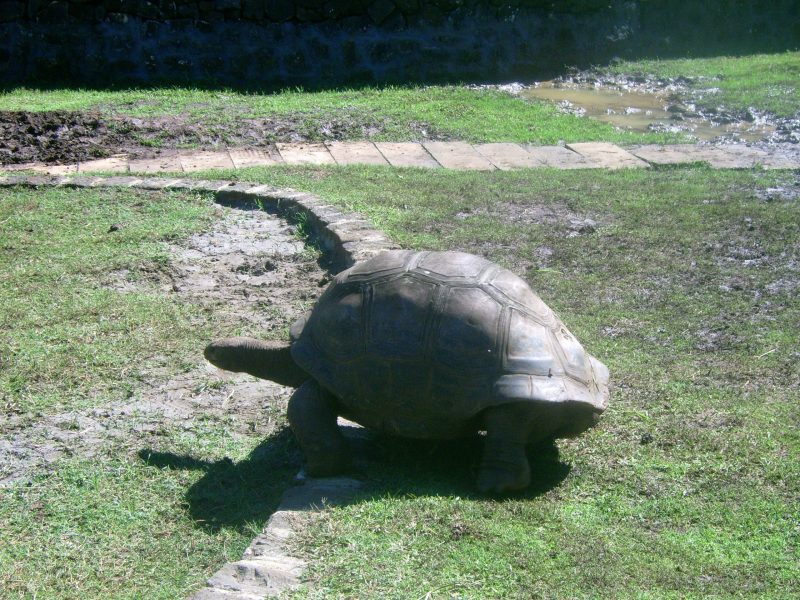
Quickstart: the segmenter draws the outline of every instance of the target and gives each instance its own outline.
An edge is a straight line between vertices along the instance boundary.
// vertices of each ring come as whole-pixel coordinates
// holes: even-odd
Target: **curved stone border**
[[[400,247],[360,215],[353,213],[343,213],[311,194],[252,183],[158,178],[114,177],[77,177],[14,176],[0,178],[0,188],[14,186],[88,188],[116,187],[152,190],[194,190],[214,193],[219,200],[250,200],[258,204],[266,204],[288,219],[308,223],[313,237],[333,259],[335,268],[346,268],[385,250]],[[302,525],[304,512],[347,501],[359,490],[361,482],[348,478],[329,478],[325,479],[303,479],[284,493],[278,508],[271,516],[264,530],[249,546],[241,560],[226,564],[208,580],[207,586],[192,596],[192,600],[255,600],[279,595],[281,591],[298,586],[306,562],[288,553],[287,542]]]

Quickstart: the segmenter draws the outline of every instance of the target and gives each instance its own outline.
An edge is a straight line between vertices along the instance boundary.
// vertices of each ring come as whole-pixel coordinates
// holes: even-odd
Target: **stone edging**
[[[332,257],[337,268],[344,268],[386,250],[400,247],[360,215],[353,213],[343,213],[313,195],[288,189],[279,189],[266,185],[240,182],[157,178],[117,177],[72,177],[13,176],[0,178],[0,188],[12,186],[86,188],[117,187],[150,190],[190,190],[214,193],[219,200],[247,200],[267,204],[282,216],[308,223],[314,237]],[[249,546],[241,560],[226,564],[208,580],[208,585],[192,596],[192,600],[254,600],[276,596],[283,590],[297,586],[306,563],[288,553],[287,542],[297,531],[302,519],[301,513],[345,501],[357,492],[361,484],[357,480],[346,478],[308,479],[286,491],[262,533]]]

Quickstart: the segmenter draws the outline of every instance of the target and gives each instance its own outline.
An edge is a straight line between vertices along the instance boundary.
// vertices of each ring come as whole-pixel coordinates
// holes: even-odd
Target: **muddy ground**
[[[704,92],[691,87],[697,81],[688,77],[663,78],[647,75],[614,75],[593,70],[573,72],[550,81],[525,84],[519,82],[501,85],[474,85],[469,87],[475,89],[494,89],[527,99],[545,99],[555,102],[562,112],[582,117],[588,116],[634,131],[685,134],[700,141],[718,144],[747,142],[762,146],[800,143],[800,115],[784,118],[751,107],[745,110],[728,109],[720,106]],[[615,105],[623,100],[617,96],[627,97],[631,105],[610,106],[603,103],[605,98],[612,98]],[[647,119],[645,113],[650,108],[663,115]],[[541,88],[560,90],[561,94],[540,93]],[[653,122],[648,126],[642,126],[648,120]],[[636,106],[644,100],[645,107]]]
[[[554,81],[561,84],[613,89],[642,94],[657,95],[666,100],[665,108],[674,117],[674,131],[682,131],[681,123],[694,120],[710,123],[714,127],[734,126],[739,125],[744,128],[752,124],[761,125],[768,133],[761,141],[766,144],[785,143],[800,143],[800,115],[788,118],[780,117],[761,111],[753,107],[743,110],[730,109],[719,106],[702,92],[689,88],[696,80],[688,77],[679,77],[669,78],[650,75],[615,75],[591,71],[575,71]],[[717,142],[739,142],[738,136],[722,134]]]
[[[186,115],[172,115],[143,119],[90,113],[58,111],[40,112],[0,111],[0,166],[34,162],[67,164],[107,157],[122,152],[136,158],[148,158],[157,155],[161,150],[182,147],[199,147],[210,149],[219,147],[264,146],[277,142],[300,142],[326,140],[369,139],[384,131],[385,123],[376,119],[335,117],[323,120],[313,119],[301,114],[272,118],[241,118],[211,125],[194,122]],[[420,139],[447,140],[447,136],[439,135],[423,122],[411,126],[420,132]]]
[[[158,436],[176,427],[190,433],[203,422],[222,421],[235,435],[266,436],[285,423],[284,415],[291,389],[245,375],[222,372],[202,360],[202,348],[197,348],[197,359],[185,372],[171,376],[156,371],[130,399],[87,410],[66,412],[30,421],[29,417],[10,418],[0,426],[0,485],[47,472],[55,461],[67,456],[90,457],[102,453],[133,452],[144,447],[158,447]],[[124,271],[110,273],[106,285],[117,290],[176,295],[178,300],[204,305],[210,317],[246,334],[281,338],[290,324],[312,305],[329,279],[329,274],[319,263],[319,255],[306,247],[289,223],[249,206],[217,206],[219,219],[211,229],[170,248],[173,259],[168,268],[155,273],[135,274]]]

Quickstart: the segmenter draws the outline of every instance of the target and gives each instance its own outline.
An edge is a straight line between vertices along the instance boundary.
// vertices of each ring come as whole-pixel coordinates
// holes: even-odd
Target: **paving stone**
[[[187,189],[211,192],[215,192],[231,183],[226,180],[205,180],[198,179],[196,180],[189,180],[192,182]]]
[[[66,187],[93,187],[104,179],[100,177],[86,176],[79,176],[77,177],[72,177],[62,183]]]
[[[276,147],[272,145],[264,148],[245,148],[229,149],[228,153],[236,169],[255,166],[269,166],[282,163],[284,162]]]
[[[480,154],[469,144],[465,142],[423,142],[424,147],[443,167],[451,169],[490,170],[494,170],[495,166]]]
[[[16,176],[7,176],[0,178],[0,186],[7,187],[15,186],[20,185],[26,185],[28,177],[20,175]]]
[[[288,555],[287,543],[294,535],[305,519],[302,513],[350,501],[361,488],[361,482],[344,477],[317,479],[303,479],[302,484],[288,489],[284,494],[278,509],[270,518],[262,533],[256,537],[245,552],[241,560],[226,564],[208,580],[208,587],[192,596],[192,600],[221,600],[234,597],[238,600],[249,600],[253,598],[275,597],[299,584],[302,573],[306,566],[305,560]]]
[[[372,142],[328,142],[326,145],[337,164],[360,164],[383,165],[388,166],[388,162],[377,148]]]
[[[282,157],[285,162],[291,164],[312,164],[316,165],[335,164],[334,160],[327,148],[324,144],[302,144],[278,143],[276,146]]]
[[[264,184],[266,185],[259,185],[249,190],[248,193],[253,195],[264,194],[277,191],[277,189],[272,186]]]
[[[51,175],[58,175],[73,174],[78,172],[78,167],[76,163],[72,165],[38,165],[29,167],[30,170],[39,173]]]
[[[192,596],[192,600],[263,600],[264,596],[263,594],[252,594],[241,592],[235,592],[211,588],[207,588],[198,592]]]
[[[477,151],[491,162],[497,168],[503,170],[507,170],[519,168],[530,168],[543,166],[542,162],[526,151],[523,147],[518,144],[512,143],[489,143],[485,144],[478,144],[473,146]]]
[[[686,144],[660,146],[656,145],[631,146],[630,152],[643,159],[654,164],[683,164],[697,162],[704,162],[715,168],[746,168],[754,166],[755,161],[751,153],[748,157],[743,153],[737,154],[735,150],[729,152],[719,146]]]
[[[105,177],[95,185],[98,187],[132,187],[143,180],[140,178],[128,176],[118,176],[116,177]]]
[[[762,165],[768,169],[800,169],[800,145],[792,144],[782,144],[770,146],[768,156],[764,158]]]
[[[233,162],[227,151],[221,152],[214,152],[202,151],[200,152],[180,153],[179,158],[180,164],[184,172],[195,172],[210,169],[234,169],[235,167]]]
[[[573,151],[561,146],[535,146],[527,144],[521,145],[533,158],[541,163],[541,166],[550,167],[561,169],[576,169],[595,168],[594,162],[589,161],[583,156]]]
[[[733,157],[735,161],[741,161],[743,168],[759,166],[766,168],[800,168],[800,152],[797,153],[793,160],[785,148],[778,146],[771,147],[767,150],[741,144],[734,144],[732,145],[723,145],[719,147],[724,153]]]
[[[84,162],[77,165],[78,172],[85,173],[108,172],[121,173],[128,172],[129,159],[127,155],[116,155],[111,157],[102,159]]]
[[[622,168],[640,168],[649,167],[648,163],[644,161],[616,145],[605,142],[588,142],[584,143],[577,143],[567,144],[567,148],[572,150],[583,156],[592,163],[595,168],[617,169]]]
[[[161,190],[173,184],[180,182],[180,179],[154,178],[147,178],[139,181],[139,182],[132,184],[132,187],[140,189],[155,190]]]
[[[30,170],[35,167],[41,167],[46,166],[42,163],[30,162],[29,163],[15,164],[0,165],[0,170],[11,172],[27,170]]]
[[[395,167],[411,167],[438,168],[441,166],[420,143],[408,142],[401,142],[397,143],[389,142],[375,142],[376,147],[390,164]]]
[[[153,173],[174,172],[182,172],[179,155],[171,155],[153,159],[130,160],[129,167],[130,172],[149,174]]]
[[[653,144],[648,145],[635,145],[627,148],[629,152],[642,159],[653,164],[662,165],[691,163],[698,162],[697,153],[696,151],[698,147],[692,144],[661,145]]]
[[[254,594],[263,597],[276,596],[282,591],[297,586],[306,562],[302,560],[285,556],[278,557],[260,557],[256,560],[244,560],[227,564],[208,580],[209,586],[217,589]]]

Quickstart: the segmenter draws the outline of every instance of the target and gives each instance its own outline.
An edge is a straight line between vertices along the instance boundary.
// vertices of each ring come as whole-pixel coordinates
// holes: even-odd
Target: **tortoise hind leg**
[[[526,446],[530,438],[530,416],[526,405],[512,403],[488,408],[484,413],[484,427],[487,433],[481,464],[476,485],[481,493],[502,494],[526,488],[530,483],[530,469],[526,453]]]
[[[288,412],[288,420],[306,458],[308,474],[313,477],[323,477],[337,474],[347,470],[350,463],[347,444],[337,425],[337,410],[335,397],[324,389],[314,380],[308,380],[296,390],[289,401]]]

